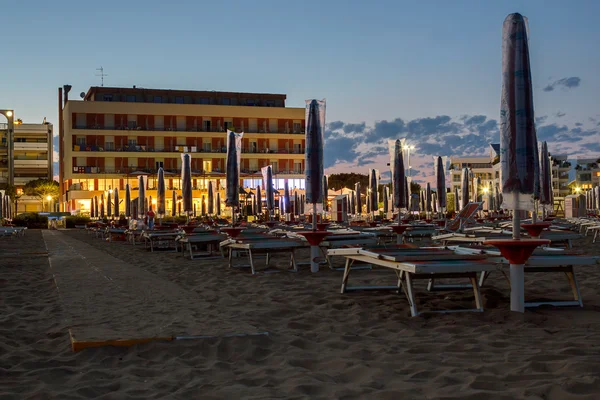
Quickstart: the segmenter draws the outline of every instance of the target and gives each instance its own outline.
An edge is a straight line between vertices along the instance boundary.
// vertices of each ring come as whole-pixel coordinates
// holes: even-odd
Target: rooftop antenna
[[[105,77],[109,75],[105,74],[104,75],[104,70],[102,66],[101,67],[96,69],[98,71],[100,71],[100,74],[95,75],[101,77],[101,85],[103,88],[104,78]]]

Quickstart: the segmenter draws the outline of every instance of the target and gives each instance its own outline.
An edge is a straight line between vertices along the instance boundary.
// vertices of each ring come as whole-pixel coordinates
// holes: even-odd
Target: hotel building
[[[199,211],[202,196],[206,196],[209,180],[222,193],[225,185],[226,129],[244,133],[242,144],[241,165],[242,186],[253,188],[261,183],[260,167],[273,165],[275,187],[282,188],[286,179],[291,189],[304,190],[305,108],[290,108],[285,106],[286,95],[205,91],[143,89],[134,87],[129,88],[91,87],[81,100],[66,100],[62,109],[61,160],[62,211],[89,213],[91,198],[118,188],[122,200],[127,182],[133,187],[132,198],[137,198],[138,175],[148,175],[147,195],[156,198],[156,175],[159,167],[164,167],[167,190],[167,215],[173,207],[170,191],[175,190],[181,195],[181,153],[191,154],[193,197]]]
[[[576,167],[575,165],[576,179],[576,186],[580,189],[587,190],[599,185],[600,185],[600,165],[599,167],[600,158],[578,158]]]
[[[460,192],[462,171],[466,167],[471,169],[474,178],[479,177],[483,185],[500,184],[499,144],[490,144],[489,155],[483,156],[457,157],[451,157],[450,162],[451,190],[453,191],[457,186]],[[470,192],[470,198],[473,198],[473,193]],[[470,184],[470,190],[474,187]]]
[[[17,190],[17,213],[42,211],[43,204],[39,199],[23,195],[23,188],[28,182],[39,179],[53,180],[52,159],[53,153],[52,148],[53,128],[52,124],[46,123],[39,124],[27,123],[21,123],[15,120],[12,135],[8,134],[8,124],[0,124],[0,186],[13,184]],[[13,161],[12,166],[8,157],[11,152]],[[8,142],[12,136],[12,142]]]
[[[569,173],[571,169],[571,163],[567,161],[568,155],[551,155],[552,177],[552,184],[553,196],[556,202],[562,203],[565,196],[571,194],[571,191],[569,187]]]

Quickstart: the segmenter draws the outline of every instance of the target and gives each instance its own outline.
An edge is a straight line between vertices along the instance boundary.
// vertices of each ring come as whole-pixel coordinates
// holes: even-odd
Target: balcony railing
[[[159,172],[156,168],[134,167],[123,167],[119,168],[107,167],[78,166],[73,168],[73,173],[88,174],[121,174],[126,175],[130,174],[137,175],[141,173],[151,175],[155,175]],[[210,171],[192,169],[192,176],[197,177],[211,175],[224,175],[224,171],[217,169],[213,169]],[[179,179],[181,175],[181,169],[164,169],[166,174],[164,179]],[[289,175],[304,174],[304,170],[283,170],[272,173],[276,176],[279,175]],[[260,169],[256,170],[252,169],[245,169],[241,168],[241,174],[260,174]]]
[[[129,126],[122,126],[108,127],[97,125],[81,125],[75,124],[72,129],[104,130],[142,131],[178,132],[218,132],[225,133],[228,128],[222,127],[201,127],[191,128],[165,127],[147,127],[137,126],[133,127]],[[259,133],[270,134],[268,133],[277,134],[305,134],[305,129],[289,129],[281,131],[278,130],[272,131],[268,129],[248,128],[244,128],[243,133]],[[236,131],[243,131],[238,127],[236,127]]]
[[[75,145],[72,151],[83,152],[165,152],[188,153],[226,153],[226,147],[216,148],[208,148],[193,146],[174,146],[158,148],[149,146],[135,145],[119,147],[110,149],[105,147],[93,145]],[[264,149],[242,148],[242,153],[257,154],[261,153],[268,154],[304,154],[305,149]]]

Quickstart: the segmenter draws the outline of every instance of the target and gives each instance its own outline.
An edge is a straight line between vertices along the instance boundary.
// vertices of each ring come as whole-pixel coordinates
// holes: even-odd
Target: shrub
[[[12,221],[14,225],[22,227],[26,227],[29,229],[48,229],[48,216],[39,215],[38,213],[23,213],[14,217]]]
[[[65,218],[65,227],[68,228],[75,228],[75,227],[80,225],[84,225],[90,222],[90,218],[86,216],[82,215],[77,215],[75,216],[69,216]]]

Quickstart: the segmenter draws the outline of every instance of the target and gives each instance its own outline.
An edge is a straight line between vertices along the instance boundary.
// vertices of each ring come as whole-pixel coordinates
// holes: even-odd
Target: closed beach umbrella
[[[177,197],[177,194],[175,190],[173,190],[172,193],[172,215],[173,217],[176,216]]]
[[[460,204],[460,200],[459,193],[457,185],[454,190],[454,202],[455,212],[458,213],[461,209]]]
[[[274,202],[274,190],[273,185],[272,166],[268,164],[268,166],[261,168],[261,170],[263,177],[263,181],[265,193],[267,210],[270,218],[275,205]]]
[[[288,180],[286,179],[284,183],[284,188],[283,205],[283,209],[286,214],[288,214],[291,212],[290,209],[291,199],[290,195],[289,188]]]
[[[94,200],[93,196],[90,200],[90,218],[92,218],[92,219],[96,217],[95,214]],[[0,196],[0,220],[2,217],[2,196]]]
[[[306,127],[305,141],[306,145],[305,154],[305,173],[306,195],[306,202],[313,205],[313,231],[316,231],[316,212],[317,204],[323,203],[325,194],[323,190],[322,184],[324,172],[323,155],[323,143],[325,120],[325,100],[320,101],[314,99],[310,100],[306,100],[306,109],[305,113]],[[314,261],[311,261],[311,272],[318,272],[318,264]],[[310,258],[314,260],[318,254]]]
[[[181,155],[182,161],[182,190],[183,210],[188,216],[193,210],[192,188],[191,169],[191,158],[190,154],[185,153]]]
[[[407,182],[403,157],[402,144],[401,140],[390,140],[388,142],[390,157],[390,164],[393,198],[392,207],[398,210],[398,221],[400,221],[400,208],[408,208],[407,198],[408,192]]]
[[[434,213],[436,213],[438,212],[437,199],[437,192],[432,191],[431,193],[432,197],[432,209]]]
[[[295,215],[299,215],[299,196],[297,191],[295,191],[294,194],[294,210],[293,214]]]
[[[202,195],[201,202],[201,215],[204,216],[206,215],[207,211],[206,204],[206,200],[205,195]]]
[[[125,214],[127,218],[130,218],[132,214],[131,205],[131,188],[128,182],[125,187]]]
[[[197,216],[197,206],[195,202],[193,204],[193,217],[196,218]]]
[[[94,213],[96,218],[99,218],[99,201],[98,196],[94,196],[94,207],[95,211]]]
[[[116,218],[119,218],[120,214],[119,199],[119,191],[120,190],[116,189],[114,191],[114,214]]]
[[[1,193],[0,196],[0,219],[3,219],[5,214],[4,203],[4,197]],[[92,208],[93,210],[93,207]]]
[[[515,13],[507,16],[503,25],[502,67],[503,71],[500,122],[500,156],[503,200],[506,208],[514,210],[513,217],[513,239],[520,239],[520,218],[518,210],[534,210],[535,174],[537,161],[537,140],[535,126],[531,72],[530,65],[527,22],[522,15]],[[524,312],[524,265],[511,265],[510,270],[511,294],[511,311]]]
[[[473,181],[473,201],[475,202],[479,202],[479,189],[481,184],[481,180],[480,177],[476,177]]]
[[[113,191],[111,190],[110,189],[107,195],[107,215],[108,217],[112,217],[112,197],[111,192]]]
[[[389,211],[389,187],[387,186],[384,187],[383,204],[383,211],[386,215]]]
[[[440,212],[447,207],[446,189],[445,174],[443,161],[443,157],[437,157],[436,164],[435,172],[436,176],[437,204],[439,206]]]
[[[219,216],[221,215],[221,203],[220,192],[217,192],[216,195],[216,215]]]
[[[464,168],[462,171],[461,178],[461,205],[460,203],[461,208],[465,207],[469,201],[469,172],[468,168]]]
[[[100,218],[102,218],[103,220],[105,213],[105,208],[104,210],[105,204],[104,199],[104,195],[103,192],[100,196]]]
[[[540,162],[540,194],[539,199],[540,203],[544,208],[544,215],[546,210],[547,206],[552,206],[552,186],[551,169],[549,156],[548,151],[547,142],[545,141],[541,143]]]
[[[407,176],[406,175],[404,179],[405,183],[404,187],[406,188],[405,193],[405,200],[406,208],[408,209],[410,205],[410,196],[411,194],[409,181]]]
[[[227,129],[227,145],[226,168],[226,197],[225,202],[226,206],[232,207],[232,216],[235,214],[234,209],[239,207],[240,185],[240,162],[241,142],[243,133],[238,134]]]
[[[356,183],[355,183],[356,203],[355,208],[356,206],[356,214],[361,215],[362,213],[362,202],[360,190],[360,183],[358,182]]]
[[[138,218],[144,218],[146,210],[146,176],[142,175],[139,175],[138,178]]]
[[[595,190],[596,206],[597,209],[600,209],[600,186],[596,186],[594,190]]]
[[[259,215],[263,214],[262,213],[262,195],[260,185],[256,187],[256,213]]]
[[[328,177],[325,175],[323,175],[323,210],[325,211],[329,211],[328,198]]]
[[[371,208],[371,213],[374,213],[378,208],[378,194],[379,172],[377,169],[371,169],[369,173],[369,187],[370,191],[369,204]]]
[[[214,189],[211,181],[210,180],[208,184],[207,211],[209,215],[214,215],[215,211],[214,210]]]
[[[166,210],[166,188],[164,174],[164,170],[161,166],[158,170],[157,194],[157,216],[160,220],[165,216]]]
[[[425,195],[426,211],[429,212],[427,213],[432,212],[432,196],[431,187],[429,182],[427,182]]]

